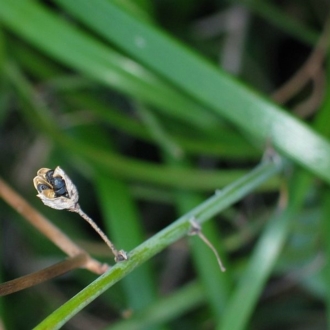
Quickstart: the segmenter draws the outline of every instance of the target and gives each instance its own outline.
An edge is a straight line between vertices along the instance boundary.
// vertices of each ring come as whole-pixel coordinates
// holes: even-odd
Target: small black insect
[[[62,178],[53,176],[54,172],[54,170],[49,170],[46,174],[45,176],[47,180],[53,188],[56,197],[64,196],[68,197],[68,193],[66,187],[65,181]]]

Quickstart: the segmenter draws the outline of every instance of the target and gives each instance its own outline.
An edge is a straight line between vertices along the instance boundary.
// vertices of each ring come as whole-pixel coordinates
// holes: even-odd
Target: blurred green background
[[[330,169],[330,106],[328,92],[328,21],[329,3],[325,0],[303,1],[214,0],[198,1],[175,0],[140,1],[96,0],[64,0],[42,1],[0,0],[0,175],[35,207],[100,261],[111,262],[112,256],[97,234],[75,214],[48,209],[36,198],[32,180],[39,168],[61,166],[79,189],[81,206],[108,234],[118,247],[129,251],[139,245],[213,194],[247,174],[261,161],[266,149],[273,148],[287,160],[284,172],[261,184],[258,189],[203,225],[203,232],[219,252],[228,271],[221,273],[213,254],[197,236],[181,239],[138,268],[87,306],[66,324],[62,329],[231,329],[327,329],[330,321],[330,270],[327,260],[330,253],[329,197]],[[85,270],[75,270],[64,276],[0,299],[1,329],[31,329],[98,277]],[[62,260],[66,256],[0,199],[1,243],[1,283],[27,274]]]

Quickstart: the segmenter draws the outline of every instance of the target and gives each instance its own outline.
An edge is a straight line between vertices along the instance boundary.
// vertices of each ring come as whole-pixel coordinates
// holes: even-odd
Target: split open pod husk
[[[68,196],[59,196],[57,197],[53,187],[48,181],[46,175],[50,169],[42,168],[37,172],[37,176],[33,180],[34,185],[38,193],[37,195],[45,205],[55,209],[61,210],[65,209],[70,211],[75,209],[78,202],[79,197],[77,189],[70,179],[62,169],[58,165],[54,171],[53,176],[54,178],[58,177],[64,180]],[[48,189],[41,190],[37,188],[41,184],[46,185]]]

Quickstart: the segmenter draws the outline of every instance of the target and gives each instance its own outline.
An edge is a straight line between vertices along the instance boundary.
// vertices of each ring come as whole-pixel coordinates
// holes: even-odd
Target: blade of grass
[[[190,226],[190,221],[193,217],[200,224],[206,221],[225,208],[241,199],[244,196],[270,177],[282,169],[283,162],[264,162],[248,174],[232,184],[228,186],[220,193],[213,196],[180,218],[172,224],[139,246],[129,253],[129,260],[115,265],[107,272],[96,280],[49,316],[37,326],[35,328],[36,330],[47,329],[58,329],[88,304],[134,269],[171,244],[188,233]]]
[[[114,0],[120,7],[129,12],[133,15],[139,17],[139,18],[147,21],[151,21],[152,20],[150,14],[153,12],[152,7],[153,5],[151,1],[147,0],[130,0],[126,1],[118,0]]]
[[[330,203],[329,205],[330,191],[328,186],[323,193],[322,206],[322,239],[324,247],[325,259],[326,259],[325,264],[323,277],[326,284],[325,297],[326,315],[328,329],[330,326],[330,235],[329,237],[330,229],[330,223],[329,219],[330,211]],[[325,97],[323,103],[315,119],[315,126],[319,132],[323,133],[329,140],[330,137],[330,133],[328,124],[330,120],[330,84],[328,80],[327,82]],[[326,73],[329,78],[330,72],[330,68],[329,63],[327,63]]]
[[[88,141],[88,137],[86,137],[84,142],[75,139],[61,131],[56,127],[56,119],[52,117],[49,110],[40,100],[36,101],[33,90],[24,77],[14,65],[6,65],[6,73],[24,101],[27,108],[23,107],[24,114],[28,121],[38,129],[43,131],[61,146],[67,153],[69,157],[81,157],[96,167],[110,171],[117,175],[128,179],[139,180],[160,185],[169,186],[180,188],[200,190],[214,190],[223,187],[243,175],[246,171],[237,170],[225,171],[213,171],[175,168],[136,160],[118,155],[113,153],[107,149],[96,146]],[[273,188],[278,186],[278,179],[272,178],[271,180],[263,184],[263,189]]]
[[[194,237],[190,239],[194,261],[197,269],[210,302],[210,305],[216,318],[219,318],[224,309],[231,285],[228,272],[224,274],[220,272],[219,266],[217,260],[214,255],[206,245],[201,241],[199,237]],[[163,158],[167,164],[173,167],[188,167],[188,162],[184,155],[176,153],[177,147],[161,124],[156,115],[146,107],[139,106],[138,111],[142,114],[146,127],[150,132],[154,139],[158,142],[162,149],[163,153]],[[187,212],[197,205],[202,203],[202,197],[197,194],[187,192],[175,191],[175,203],[178,210],[178,214],[183,214]],[[219,241],[218,233],[213,223],[210,221],[204,225],[202,231],[205,236],[212,241],[218,250],[221,244],[220,250],[224,253],[225,249]]]
[[[256,159],[256,157],[260,157],[260,151],[248,144],[243,138],[239,136],[230,129],[226,127],[221,127],[221,136],[217,136],[208,138],[188,137],[190,136],[185,137],[183,133],[179,134],[171,134],[173,140],[186,152],[190,154],[205,154],[231,158]],[[108,104],[102,103],[94,97],[85,93],[74,93],[70,92],[68,95],[64,95],[70,104],[81,107],[83,109],[88,109],[99,118],[106,121],[110,125],[137,138],[150,142],[154,142],[150,135],[143,127],[140,123],[117,111],[114,111]]]
[[[93,82],[85,78],[70,75],[65,78],[65,72],[49,60],[39,54],[26,46],[23,46],[17,43],[12,43],[11,48],[19,62],[30,74],[39,79],[49,79],[49,77],[56,77],[46,82],[46,87],[54,89],[63,96],[68,102],[76,107],[82,107],[83,110],[87,109],[97,116],[96,117],[106,121],[110,125],[133,136],[149,142],[152,141],[150,137],[140,124],[134,120],[113,109],[109,104],[102,102],[90,93],[75,90],[90,85],[94,86]],[[259,150],[248,144],[246,140],[231,129],[221,124],[221,135],[218,134],[218,129],[214,133],[210,131],[207,132],[209,136],[206,138],[198,138],[196,132],[193,133],[193,139],[189,136],[185,137],[183,133],[173,135],[173,139],[189,154],[194,154],[213,155],[231,158],[256,159],[256,157],[260,158],[261,154]]]
[[[116,110],[109,103],[103,102],[92,92],[86,91],[86,87],[94,89],[96,84],[89,79],[74,75],[66,75],[65,71],[51,61],[25,45],[18,43],[11,43],[10,48],[11,52],[21,65],[29,74],[38,79],[48,80],[42,86],[58,94],[75,107],[81,107],[83,111],[87,109],[96,117],[95,120],[99,119],[104,120],[110,125],[133,136],[149,142],[152,141],[148,134],[138,122]],[[261,156],[260,151],[249,144],[238,134],[222,124],[221,127],[221,135],[218,134],[218,130],[212,134],[208,131],[208,137],[204,138],[198,137],[195,127],[190,135],[186,137],[184,132],[173,134],[173,138],[187,153],[192,154],[214,155],[231,158],[255,159]]]
[[[220,330],[237,330],[245,328],[264,286],[279,253],[290,228],[294,216],[300,209],[307,191],[312,182],[311,176],[301,170],[296,172],[290,185],[289,205],[278,217],[274,215],[275,221],[270,222],[260,240],[254,251],[244,275],[243,276],[238,287],[234,293],[223,319],[218,328]],[[317,131],[328,135],[328,128],[324,125],[324,121],[329,114],[328,97],[323,107],[315,119],[314,126]],[[270,255],[268,248],[272,250]],[[244,298],[244,304],[241,303]]]
[[[181,289],[170,295],[160,300],[153,305],[133,315],[130,319],[121,321],[105,329],[106,330],[143,330],[149,326],[167,323],[181,315],[200,305],[205,302],[205,298],[202,286],[198,283],[190,283]]]
[[[278,257],[285,241],[289,233],[294,218],[302,204],[305,197],[305,192],[311,183],[311,177],[300,170],[289,184],[291,192],[289,195],[289,205],[282,211],[276,210],[274,216],[269,221],[256,246],[250,258],[247,268],[240,279],[238,286],[232,295],[218,327],[217,330],[235,330],[244,329],[248,326],[248,322],[253,310]]]
[[[232,280],[230,268],[227,262],[226,254],[223,242],[217,227],[213,221],[210,221],[202,226],[202,232],[212,244],[220,254],[221,259],[227,270],[225,273],[221,272],[219,265],[215,256],[210,249],[198,236],[191,237],[189,240],[194,264],[198,275],[202,282],[208,302],[216,320],[220,318],[223,314],[230,295],[230,291],[232,287]],[[179,212],[183,211],[187,212],[201,200],[201,197],[196,194],[180,193],[181,196],[177,196],[177,206]]]
[[[330,184],[330,144],[315,131],[274,104],[247,88],[213,66],[156,28],[136,19],[124,12],[113,3],[103,0],[95,0],[92,5],[89,0],[79,0],[79,7],[74,0],[56,0],[60,5],[95,31],[162,76],[206,106],[258,140],[263,142],[270,141],[278,150],[326,181]],[[137,40],[143,40],[143,47]]]
[[[96,188],[101,209],[107,230],[112,241],[118,246],[126,251],[132,249],[144,241],[145,237],[141,223],[138,217],[138,211],[130,195],[127,187],[125,183],[107,173],[99,171],[93,171],[93,176],[92,181]],[[144,264],[122,280],[122,284],[126,297],[127,307],[133,311],[134,313],[155,303],[157,295],[156,296],[155,280],[152,275],[152,270],[149,264]],[[99,145],[103,145],[110,149],[113,149],[109,140],[100,127],[95,128],[87,127],[78,127],[70,132],[76,136],[84,137],[88,136],[93,143]]]
[[[183,94],[178,92],[167,83],[137,63],[113,50],[73,25],[60,18],[37,2],[28,0],[24,1],[16,0],[10,1],[0,0],[1,9],[0,14],[1,23],[58,61],[93,78],[102,83],[134,96],[138,99],[146,100],[172,116],[178,117],[185,122],[189,122],[195,126],[203,128],[214,127],[217,120],[213,114],[204,113],[202,107]],[[190,111],[185,112],[186,108]]]
[[[231,0],[231,2],[240,3],[245,6],[249,8],[255,13],[259,15],[264,18],[266,22],[270,22],[275,26],[293,37],[305,43],[310,45],[314,45],[317,41],[319,34],[314,30],[306,26],[300,22],[285,14],[269,1],[249,0]]]
[[[111,236],[118,246],[126,250],[132,249],[142,243],[144,238],[141,222],[138,218],[138,213],[125,184],[110,176],[99,172],[95,177],[96,189],[98,193],[101,209],[105,219],[108,230],[111,234]],[[123,279],[123,285],[128,298],[128,306],[135,311],[141,310],[154,302],[156,295],[156,291],[154,285],[154,280],[151,275],[151,270],[150,265],[145,264]]]
[[[329,205],[330,192],[328,188],[323,197],[323,206],[322,221],[323,237],[325,257],[326,258],[323,276],[325,283],[325,292],[324,290],[325,295],[326,315],[328,328],[330,324],[330,266],[330,239],[329,235],[330,231],[330,223],[329,219],[330,215],[330,203]]]

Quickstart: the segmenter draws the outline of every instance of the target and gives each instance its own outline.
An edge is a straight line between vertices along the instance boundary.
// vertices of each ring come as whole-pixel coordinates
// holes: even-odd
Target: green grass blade
[[[293,220],[300,210],[305,198],[305,194],[312,182],[310,175],[301,171],[297,171],[289,184],[290,193],[288,198],[289,204],[279,215],[275,215],[266,228],[257,245],[250,259],[248,266],[241,279],[237,289],[235,290],[224,314],[224,317],[218,328],[220,330],[240,330],[244,329],[248,326],[248,322],[255,307],[266,282],[271,273],[277,258],[282,249],[283,243],[288,235]],[[324,128],[323,124],[318,117],[324,118],[327,109],[323,108],[324,111],[317,115],[315,127],[322,132]]]
[[[217,260],[212,252],[200,238],[197,236],[190,239],[192,252],[197,271],[205,289],[205,292],[209,299],[210,305],[216,318],[219,318],[224,309],[228,298],[231,285],[230,278],[228,273],[221,273]],[[158,141],[163,151],[165,162],[172,167],[188,167],[188,160],[178,153],[175,145],[157,117],[146,107],[139,106],[139,110],[142,114],[147,128],[156,141]],[[178,214],[182,214],[186,213],[202,202],[202,197],[196,194],[185,191],[175,191],[175,203],[178,210]],[[202,232],[208,239],[212,241],[215,248],[224,252],[223,242],[219,241],[218,233],[213,222],[210,221],[202,227]]]
[[[245,140],[231,129],[227,127],[221,127],[221,135],[204,138],[186,136],[182,133],[171,134],[171,137],[177,145],[181,147],[186,154],[194,154],[213,155],[230,158],[253,159],[260,158],[261,154],[260,150],[254,148]],[[120,112],[113,109],[107,104],[86,93],[72,91],[64,95],[70,104],[83,109],[88,109],[100,119],[105,121],[117,129],[139,139],[153,143],[155,142],[151,135],[146,131],[141,123]]]
[[[111,238],[115,243],[118,249],[122,249],[129,251],[143,242],[145,238],[142,231],[141,222],[138,218],[138,213],[135,205],[129,194],[127,186],[122,182],[110,176],[98,172],[95,176],[96,188],[99,198],[101,208],[104,215],[109,233],[111,233]],[[142,309],[153,303],[156,297],[156,290],[154,286],[154,280],[151,275],[150,265],[144,264],[133,272],[123,279],[123,283],[128,300],[128,305],[132,310],[137,311]]]
[[[67,66],[118,90],[129,94],[135,97],[146,101],[174,117],[180,117],[181,120],[203,128],[213,127],[217,120],[213,114],[203,114],[203,108],[193,101],[177,91],[167,83],[137,63],[115,51],[81,30],[60,18],[37,2],[29,0],[25,1],[15,0],[10,1],[0,0],[0,21],[13,31],[46,53]],[[189,113],[183,110],[189,108]]]
[[[248,0],[239,0],[238,2],[246,6],[259,15],[272,24],[293,37],[309,45],[313,45],[317,42],[319,35],[316,31],[312,29],[307,27],[296,20],[294,20],[283,13],[274,5],[270,1]],[[237,1],[232,0],[232,2],[237,2]]]
[[[244,170],[218,171],[214,171],[174,168],[163,165],[158,165],[147,162],[136,160],[116,154],[105,148],[95,146],[93,143],[90,143],[88,137],[83,142],[70,136],[59,130],[55,124],[56,122],[48,108],[40,102],[36,102],[32,88],[21,74],[16,66],[7,64],[6,69],[6,73],[24,101],[27,105],[27,108],[22,108],[28,121],[38,129],[44,132],[61,146],[67,152],[68,156],[79,156],[91,163],[94,166],[112,172],[121,177],[171,187],[200,190],[214,190],[223,187],[246,173]],[[267,182],[263,183],[263,188],[273,188],[278,186],[278,179],[272,178]]]
[[[96,0],[92,3],[87,0],[80,0],[78,7],[76,1],[68,0],[64,1],[56,0],[66,9],[100,34],[115,44],[133,57],[170,81],[178,87],[206,106],[258,140],[263,142],[270,141],[278,150],[326,181],[330,184],[330,144],[315,131],[274,104],[247,88],[219,70],[156,28],[136,19],[124,12],[113,3],[103,0]]]
[[[310,184],[311,180],[310,176],[305,173],[300,171],[289,185],[293,192],[289,196],[289,206],[279,213],[276,209],[274,216],[269,221],[254,250],[252,255],[249,260],[247,268],[241,278],[237,288],[233,293],[221,320],[218,330],[244,330],[248,325],[249,319],[261,293],[279,255],[290,230],[291,224],[305,197],[305,192]]]
[[[190,221],[193,217],[199,223],[203,223],[230,205],[236,202],[263,182],[282,169],[283,163],[279,162],[264,162],[247,175],[227,187],[221,192],[214,195],[166,228],[149,239],[129,253],[129,261],[118,263],[111,268],[108,272],[101,276],[70,300],[55,311],[37,326],[36,325],[35,330],[48,329],[58,329],[76,314],[105,291],[120,280],[134,269],[177,240],[187,234],[190,228]]]
[[[330,235],[329,237],[330,229],[330,223],[329,219],[330,213],[330,206],[329,202],[330,194],[329,188],[324,194],[323,207],[322,222],[323,236],[325,257],[326,261],[325,260],[324,275],[324,280],[326,284],[324,295],[325,293],[326,314],[328,328],[330,325]]]
[[[330,203],[329,205],[330,191],[328,187],[327,187],[322,196],[322,205],[321,209],[322,213],[322,229],[321,238],[323,242],[323,245],[325,257],[325,265],[323,274],[325,285],[325,290],[323,291],[325,295],[326,317],[327,323],[327,327],[330,328],[330,234],[329,236],[330,230]],[[330,116],[330,85],[328,80],[326,88],[325,97],[321,108],[318,112],[317,116],[315,119],[315,126],[317,130],[325,135],[329,140],[330,136],[329,126]],[[327,75],[329,78],[330,70],[329,63],[327,66]]]
[[[148,326],[166,323],[200,305],[205,302],[205,297],[202,286],[198,283],[190,283],[174,293],[158,301],[158,302],[146,309],[133,315],[130,319],[121,321],[105,329],[106,330],[144,330]]]

